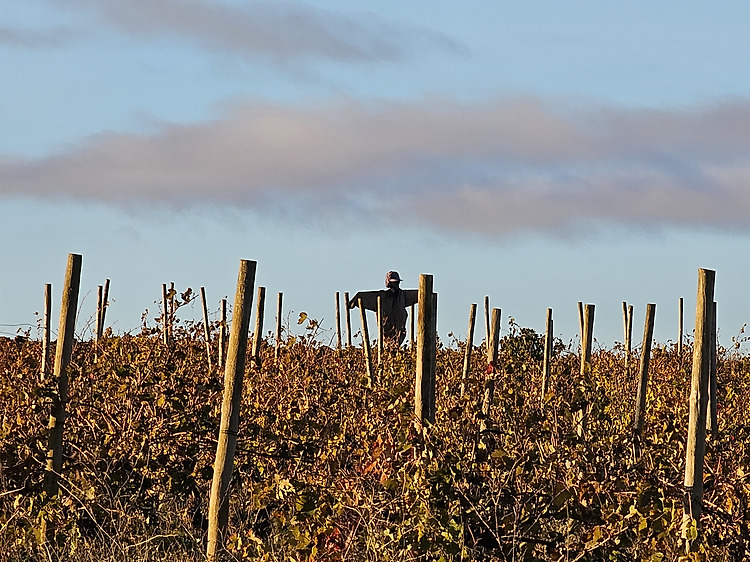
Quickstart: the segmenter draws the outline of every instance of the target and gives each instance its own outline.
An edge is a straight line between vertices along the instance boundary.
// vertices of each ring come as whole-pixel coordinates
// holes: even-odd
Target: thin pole
[[[204,335],[207,357],[209,371],[213,370],[212,369],[211,347],[210,336],[210,329],[208,311],[205,291],[205,287],[200,287],[200,292],[202,304]]]
[[[582,301],[578,301],[577,304],[578,308],[579,328],[579,334],[582,342],[584,338],[584,309]],[[581,343],[582,348],[583,347],[583,343]]]
[[[98,346],[102,336],[101,329],[102,331],[102,324],[101,317],[102,319],[103,301],[103,286],[98,284],[97,291],[97,311],[95,331],[95,342]]]
[[[696,309],[695,342],[694,346],[689,407],[689,422],[686,452],[683,505],[682,537],[686,542],[686,551],[696,551],[698,546],[698,527],[701,513],[703,490],[703,468],[705,448],[705,435],[710,365],[712,308],[715,283],[715,271],[706,269],[698,269],[698,285]]]
[[[485,331],[485,354],[489,353],[490,347],[490,336],[491,332],[490,319],[489,296],[484,296],[484,309]]]
[[[633,320],[633,305],[628,305],[628,313],[627,336],[627,340],[626,353],[629,358],[632,354],[632,342]]]
[[[715,300],[712,304],[711,337],[711,362],[709,374],[709,388],[707,420],[706,430],[714,439],[718,437],[718,418],[717,395],[717,304]]]
[[[68,368],[72,355],[77,306],[79,292],[82,256],[77,254],[69,254],[62,297],[60,319],[53,376],[57,381],[57,392],[52,399],[52,405],[48,428],[49,434],[45,473],[45,490],[49,497],[57,495],[58,491],[58,479],[62,469],[63,451],[63,435],[68,395]]]
[[[436,348],[434,315],[433,276],[428,274],[421,274],[419,283],[418,298],[419,316],[417,326],[417,349],[415,387],[415,407],[414,412],[417,423],[421,428],[425,425],[434,423],[435,383],[434,362],[433,358]]]
[[[372,386],[374,382],[374,375],[372,361],[370,344],[366,313],[362,300],[358,298],[358,303],[361,319],[363,347],[365,358],[368,381],[368,386]]]
[[[551,371],[552,348],[553,338],[553,323],[552,308],[548,308],[546,318],[545,339],[544,356],[543,360],[542,387],[541,398],[543,402],[548,391]]]
[[[340,294],[337,290],[335,293],[335,304],[336,326],[336,331],[337,341],[336,348],[339,352],[342,347],[341,317],[340,304]]]
[[[351,323],[350,304],[349,293],[345,291],[344,296],[345,320],[346,334],[347,348],[352,348],[352,332]]]
[[[223,298],[220,302],[220,317],[219,344],[219,356],[218,360],[220,368],[224,368],[225,364],[226,343],[227,337],[227,299]]]
[[[472,303],[470,307],[468,327],[468,333],[464,357],[462,376],[462,380],[460,388],[460,397],[465,395],[466,384],[470,370],[475,326],[477,306],[477,303]]]
[[[280,352],[281,339],[282,323],[282,309],[283,293],[279,292],[277,295],[277,305],[276,324],[275,347],[275,359],[278,360]]]
[[[383,292],[379,291],[377,298],[377,312],[378,340],[378,345],[377,349],[378,353],[378,366],[381,370],[384,356],[384,347],[383,336],[384,332],[382,308],[383,304]]]
[[[239,420],[239,413],[242,394],[248,331],[252,306],[252,297],[257,263],[255,261],[241,260],[234,306],[225,376],[221,418],[210,498],[208,524],[208,540],[207,557],[210,562],[216,560],[217,552],[221,547],[226,532],[229,510],[229,485],[231,480]]]
[[[103,304],[101,312],[100,325],[100,332],[102,337],[104,336],[106,323],[105,321],[106,317],[106,313],[108,308],[108,298],[110,286],[110,280],[108,277],[105,281],[104,288],[102,304]]]
[[[625,350],[625,367],[626,373],[628,373],[629,365],[630,354],[631,344],[629,337],[628,325],[629,325],[628,307],[626,301],[622,301],[623,319],[623,323],[624,337],[623,342]]]
[[[678,303],[678,336],[677,347],[678,355],[681,356],[683,349],[683,327],[684,323],[683,308],[683,299],[684,298],[680,297]]]
[[[591,361],[593,338],[593,330],[595,306],[592,304],[587,304],[581,307],[583,311],[583,326],[581,344],[581,378],[585,380],[588,379],[591,373]],[[584,407],[574,413],[573,417],[576,424],[576,430],[579,437],[584,439],[586,431],[586,420],[587,408]]]
[[[488,363],[492,368],[493,374],[497,366],[498,357],[499,351],[499,346],[501,322],[501,309],[497,308],[492,308],[492,316],[490,337],[487,358]]]
[[[415,310],[415,306],[413,303],[410,307],[410,350],[414,350],[415,346],[415,319],[416,315]]]
[[[174,288],[174,282],[170,282],[169,297],[169,310],[167,328],[170,342],[173,341],[173,335],[174,337],[173,328],[174,320],[176,312],[175,300],[175,296],[176,292]]]
[[[40,377],[42,381],[46,379],[49,373],[50,332],[51,316],[51,309],[52,303],[51,301],[52,285],[48,283],[45,286],[45,294],[44,298],[45,302],[44,310],[43,323],[42,353],[40,371]]]
[[[163,342],[165,346],[169,346],[168,319],[169,314],[168,310],[168,306],[167,291],[166,284],[162,284],[162,303],[163,313],[162,318],[163,338]]]
[[[256,368],[260,369],[262,365],[261,352],[261,348],[263,329],[264,311],[266,287],[259,286],[257,290],[257,298],[255,314],[255,324],[252,343],[252,357]]]
[[[647,305],[646,315],[639,367],[639,380],[637,390],[636,405],[636,409],[633,429],[636,436],[640,437],[643,432],[645,421],[645,413],[647,390],[649,375],[649,368],[656,308],[656,304],[651,303]]]

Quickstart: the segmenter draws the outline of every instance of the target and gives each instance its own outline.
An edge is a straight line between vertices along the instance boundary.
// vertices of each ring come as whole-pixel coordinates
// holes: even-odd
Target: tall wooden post
[[[546,318],[544,353],[541,392],[541,398],[543,402],[549,388],[549,383],[551,371],[552,348],[553,340],[553,324],[552,309],[548,307]]]
[[[636,402],[636,410],[634,420],[633,428],[635,435],[640,437],[643,431],[645,420],[645,413],[647,390],[649,375],[649,367],[655,317],[656,304],[651,303],[647,305],[646,316],[639,368],[639,375]]]
[[[582,304],[583,315],[581,345],[581,368],[580,373],[583,381],[587,381],[591,373],[591,360],[593,340],[593,333],[595,306],[592,304],[586,304],[584,308]],[[573,417],[576,424],[576,430],[579,437],[583,439],[586,434],[586,417],[588,410],[588,406],[584,406],[579,410],[573,413]]]
[[[705,446],[706,413],[707,409],[710,365],[712,308],[715,282],[715,271],[706,269],[698,269],[698,285],[696,309],[695,342],[694,346],[689,407],[689,421],[687,441],[684,485],[685,491],[683,502],[682,538],[686,540],[686,550],[695,551],[698,546],[698,525],[701,513],[703,490],[703,469]]]
[[[257,290],[257,297],[255,313],[255,323],[252,342],[252,357],[255,368],[260,369],[262,365],[261,352],[261,345],[263,336],[264,309],[266,288],[261,286],[259,286]]]
[[[358,303],[361,319],[363,347],[365,358],[368,382],[368,386],[372,386],[374,382],[374,372],[372,362],[369,333],[365,309],[361,299],[358,299]]]
[[[683,331],[684,320],[683,311],[683,299],[684,298],[680,297],[678,303],[678,330],[677,351],[679,356],[683,355],[682,354],[683,348],[683,338],[684,340]]]
[[[466,384],[470,370],[471,364],[471,358],[473,346],[474,333],[477,307],[477,303],[471,303],[470,308],[467,341],[465,350],[461,383],[460,390],[460,396],[465,396]]]
[[[384,331],[382,308],[383,304],[383,292],[379,291],[377,298],[377,311],[376,311],[378,331],[377,333],[378,369],[383,369],[384,347],[383,337]]]
[[[623,300],[622,304],[623,316],[623,325],[624,335],[623,342],[625,353],[625,367],[626,373],[629,373],[629,365],[631,345],[628,328],[629,324],[629,319],[627,302]]]
[[[169,308],[167,328],[169,341],[172,342],[175,340],[173,338],[174,334],[173,330],[176,312],[175,298],[176,292],[174,288],[174,282],[170,282],[170,286],[168,295],[169,301]]]
[[[335,294],[335,307],[336,329],[336,335],[337,341],[336,348],[339,352],[342,347],[342,339],[341,322],[340,299],[340,295],[338,291]]]
[[[434,317],[433,276],[428,274],[420,274],[418,298],[417,349],[415,387],[415,418],[420,426],[433,424],[435,420],[435,389],[434,356],[436,352],[435,326]]]
[[[484,309],[485,331],[485,354],[488,354],[490,350],[491,329],[490,322],[489,296],[484,296]]]
[[[501,309],[497,308],[492,308],[492,315],[490,335],[487,356],[487,363],[492,366],[493,372],[497,367],[497,363],[499,351],[499,346],[501,323]]]
[[[63,435],[69,384],[68,368],[72,354],[78,298],[79,293],[82,256],[77,254],[69,254],[62,297],[60,319],[53,376],[57,382],[57,391],[52,400],[52,406],[49,424],[49,433],[45,475],[45,490],[48,496],[55,496],[58,492],[58,479],[62,469],[63,451]]]
[[[709,375],[709,387],[706,431],[713,438],[718,438],[718,419],[717,396],[717,305],[715,300],[712,304],[711,335],[711,361]]]
[[[629,305],[628,308],[627,336],[626,350],[626,354],[628,358],[628,366],[629,364],[629,359],[632,354],[632,342],[633,320],[633,305]]]
[[[415,346],[415,318],[416,314],[415,313],[415,306],[413,303],[410,307],[410,350],[414,350]]]
[[[108,298],[110,286],[110,280],[111,279],[107,278],[104,285],[103,294],[101,313],[99,320],[99,329],[100,337],[103,337],[105,333],[106,319],[106,314],[108,307]]]
[[[352,348],[352,336],[351,319],[350,308],[351,306],[348,292],[345,292],[344,295],[345,315],[346,337],[347,344],[347,348]]]
[[[583,340],[585,336],[584,329],[584,309],[582,301],[578,301],[577,304],[578,308],[579,330],[579,334],[581,341],[581,346],[583,349]]]
[[[169,346],[169,332],[168,328],[169,320],[169,313],[167,293],[167,289],[166,284],[162,284],[162,308],[163,312],[162,317],[162,332],[163,342],[165,346]]]
[[[282,305],[283,293],[280,291],[277,295],[277,308],[276,323],[275,346],[275,359],[279,359],[281,341],[282,321]]]
[[[52,285],[48,283],[45,286],[43,326],[42,347],[42,353],[40,369],[40,380],[45,381],[49,373],[49,356],[51,324],[51,304]]]
[[[103,307],[103,286],[98,284],[97,291],[97,310],[95,326],[95,344],[98,346],[102,336],[101,330],[102,328],[102,324],[101,320]]]
[[[218,362],[220,368],[224,368],[226,359],[225,360],[227,333],[227,299],[223,298],[220,302],[220,315],[219,346],[219,351]]]
[[[231,480],[238,428],[249,324],[252,307],[252,298],[257,264],[255,261],[241,260],[234,306],[225,376],[221,418],[210,498],[208,524],[208,540],[207,557],[210,562],[216,560],[217,552],[221,550],[226,532],[229,510],[229,487]]]

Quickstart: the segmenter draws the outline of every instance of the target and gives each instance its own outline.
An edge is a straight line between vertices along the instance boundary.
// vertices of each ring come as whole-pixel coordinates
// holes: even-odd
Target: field
[[[636,388],[637,354],[626,373],[623,349],[594,348],[591,376],[580,376],[578,346],[556,341],[550,393],[540,397],[542,337],[515,325],[502,340],[498,370],[490,375],[482,346],[476,348],[465,397],[460,397],[464,342],[442,342],[437,355],[436,423],[426,433],[414,430],[414,355],[408,350],[386,355],[375,385],[368,389],[361,348],[335,350],[320,342],[315,320],[304,320],[304,335],[286,338],[278,361],[268,343],[264,343],[260,368],[247,361],[225,560],[313,561],[500,560],[679,560],[685,553],[680,537],[691,356],[690,342],[679,356],[673,346],[654,345],[642,455],[634,455],[632,425]],[[101,342],[79,341],[74,346],[60,496],[49,498],[42,491],[52,380],[39,381],[40,342],[30,338],[0,338],[0,560],[140,561],[204,559],[209,491],[218,433],[223,373],[209,370],[200,324],[177,325],[171,347],[150,329],[134,335],[110,335]],[[708,440],[699,552],[683,559],[740,560],[750,557],[749,410],[750,362],[738,349],[719,351],[719,437]],[[495,377],[495,395],[485,433],[479,433],[484,382]],[[572,413],[587,404],[587,433],[584,440],[576,434]]]

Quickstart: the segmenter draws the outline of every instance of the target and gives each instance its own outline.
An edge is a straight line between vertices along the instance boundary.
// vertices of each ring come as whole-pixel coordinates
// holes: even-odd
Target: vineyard
[[[480,435],[481,399],[488,375],[485,355],[477,347],[465,395],[460,394],[464,342],[452,341],[437,346],[436,423],[426,432],[417,431],[413,422],[414,354],[407,349],[385,355],[375,385],[368,387],[362,351],[356,347],[337,350],[321,343],[316,321],[304,319],[305,335],[285,339],[277,360],[270,344],[261,345],[261,367],[248,359],[231,491],[229,530],[223,555],[226,560],[678,560],[684,553],[680,538],[691,345],[678,355],[674,346],[654,346],[651,363],[652,376],[641,455],[634,456],[631,425],[635,403],[635,369],[625,370],[623,349],[594,349],[590,376],[580,376],[578,348],[555,341],[549,393],[541,400],[540,382],[543,336],[514,325],[501,341],[491,416]],[[153,330],[75,343],[72,358],[64,465],[59,495],[48,499],[42,487],[51,381],[39,382],[41,343],[29,338],[0,339],[2,430],[0,437],[0,555],[3,560],[204,560],[207,505],[217,439],[223,382],[221,372],[209,370],[200,324],[177,323],[172,344],[167,346]],[[719,357],[720,437],[708,440],[702,530],[699,551],[684,559],[741,560],[749,555],[748,408],[750,362],[736,351],[721,350]],[[588,403],[587,438],[576,435],[572,404]],[[46,541],[44,527],[55,531]]]

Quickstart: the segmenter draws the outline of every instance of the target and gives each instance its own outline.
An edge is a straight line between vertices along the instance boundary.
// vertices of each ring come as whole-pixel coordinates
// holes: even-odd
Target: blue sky
[[[174,281],[178,289],[205,286],[210,302],[233,296],[239,258],[258,260],[257,283],[284,294],[286,311],[304,311],[332,329],[334,292],[380,288],[386,270],[398,269],[408,286],[416,286],[419,273],[432,273],[440,296],[439,331],[465,337],[469,305],[489,295],[492,303],[521,324],[542,331],[547,306],[554,309],[557,335],[568,341],[577,333],[576,301],[596,303],[595,336],[605,347],[622,339],[621,301],[635,305],[634,338],[640,340],[646,303],[657,303],[655,339],[664,342],[677,336],[677,298],[685,297],[686,331],[692,330],[698,267],[716,268],[720,332],[725,345],[750,317],[745,288],[750,272],[745,256],[750,236],[750,77],[748,70],[750,5],[739,2],[633,2],[614,5],[600,2],[423,2],[257,2],[190,0],[0,0],[0,70],[4,76],[0,109],[0,220],[4,237],[0,291],[0,333],[13,334],[18,325],[35,324],[46,282],[53,283],[56,309],[68,252],[83,254],[82,305],[77,329],[84,337],[95,308],[96,286],[112,278],[110,321],[116,331],[137,330],[145,308],[155,317],[161,283]],[[265,326],[272,326],[274,313],[269,305]]]

